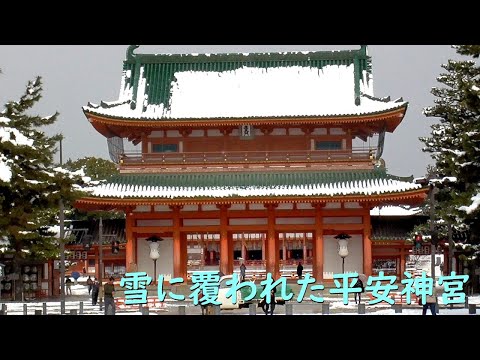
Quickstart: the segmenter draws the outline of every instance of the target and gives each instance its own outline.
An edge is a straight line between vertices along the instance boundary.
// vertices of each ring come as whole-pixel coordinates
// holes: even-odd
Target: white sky
[[[118,98],[123,64],[127,46],[91,45],[28,46],[0,45],[0,64],[3,74],[0,74],[0,106],[9,100],[17,100],[24,90],[26,83],[37,75],[43,76],[44,86],[43,98],[35,108],[35,112],[44,116],[60,111],[59,121],[46,132],[50,133],[62,132],[65,136],[64,147],[64,160],[92,156],[108,159],[108,152],[105,138],[96,132],[83,115],[82,108],[89,102],[112,101]],[[402,176],[424,176],[427,163],[431,163],[430,156],[421,151],[422,144],[417,138],[429,135],[433,120],[425,117],[421,112],[424,107],[433,105],[433,97],[430,93],[430,89],[438,84],[435,79],[442,71],[440,65],[452,58],[459,58],[450,45],[373,45],[368,47],[373,63],[374,94],[378,97],[391,96],[392,100],[402,97],[410,104],[405,119],[393,134],[386,134],[384,157],[389,173]],[[136,53],[211,53],[228,52],[311,51],[328,50],[359,49],[359,45],[223,45],[149,45],[138,48]]]

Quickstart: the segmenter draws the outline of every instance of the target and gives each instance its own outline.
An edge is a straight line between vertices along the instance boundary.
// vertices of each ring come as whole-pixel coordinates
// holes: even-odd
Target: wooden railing
[[[198,165],[250,164],[258,163],[263,164],[310,163],[337,162],[370,162],[374,157],[375,153],[375,149],[352,149],[350,150],[314,151],[240,151],[218,152],[188,152],[180,153],[176,152],[162,153],[125,153],[120,158],[120,162],[121,166],[131,166],[154,165],[162,166],[181,165]]]

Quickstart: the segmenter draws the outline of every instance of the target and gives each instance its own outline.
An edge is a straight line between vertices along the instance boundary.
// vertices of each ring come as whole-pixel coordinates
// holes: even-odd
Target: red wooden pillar
[[[363,222],[364,226],[363,233],[363,268],[364,274],[368,277],[372,275],[372,245],[370,237],[371,235],[371,225],[370,212],[367,207],[367,213],[363,217]]]
[[[265,206],[268,212],[268,226],[266,246],[266,273],[271,273],[274,279],[280,279],[279,264],[279,251],[278,242],[276,241],[275,226],[275,209],[277,206],[277,204],[266,204]]]
[[[401,251],[400,254],[400,280],[404,279],[404,273],[406,269],[406,249],[402,247],[400,251]]]
[[[233,273],[233,238],[229,235],[227,230],[228,224],[228,216],[227,211],[230,205],[222,204],[224,205],[216,205],[220,210],[220,271],[226,275]],[[243,241],[242,243],[242,252],[243,250]]]
[[[181,206],[169,206],[172,210],[173,214],[173,260],[174,273],[173,275],[175,278],[179,277],[185,279],[187,278],[187,263],[186,242],[182,239],[180,231],[181,224],[180,223],[180,212]]]
[[[323,282],[324,249],[323,230],[323,218],[322,209],[324,205],[319,204],[315,204],[315,232],[312,245],[313,251],[313,276],[319,283]]]
[[[126,268],[127,272],[135,272],[137,269],[137,240],[133,233],[133,228],[135,225],[135,219],[131,209],[127,209],[126,214],[126,226],[125,230],[126,240]]]

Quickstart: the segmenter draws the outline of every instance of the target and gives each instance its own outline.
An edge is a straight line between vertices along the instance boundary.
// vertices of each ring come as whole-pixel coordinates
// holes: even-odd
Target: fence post
[[[215,315],[221,315],[221,312],[220,305],[214,305],[213,308],[214,312],[212,313]]]
[[[293,315],[293,304],[285,304],[285,314],[288,315]]]
[[[23,304],[23,315],[27,315],[27,304]]]
[[[394,307],[395,313],[402,313],[402,304],[395,304],[393,305]]]
[[[43,315],[47,315],[47,305],[45,301],[42,305],[43,309]]]
[[[149,315],[149,307],[147,306],[148,307],[143,307],[142,310],[142,315]]]
[[[186,307],[183,305],[179,306],[178,307],[178,314],[181,315],[186,315]]]
[[[251,303],[250,305],[249,303],[249,315],[256,315],[256,311],[257,305],[255,303]]]
[[[322,315],[329,315],[330,311],[329,310],[329,304],[327,303],[322,303]]]
[[[79,308],[79,314],[82,315],[83,315],[84,311],[83,306],[83,301],[80,301]]]
[[[468,296],[465,296],[465,308],[468,309],[469,307]]]
[[[70,311],[70,315],[77,315],[77,310],[75,309],[71,309]]]
[[[476,304],[470,304],[469,307],[469,314],[474,314],[472,315],[476,314]]]
[[[2,304],[1,308],[0,315],[7,315],[7,306],[6,304]]]
[[[365,304],[359,303],[358,306],[358,314],[365,314]]]

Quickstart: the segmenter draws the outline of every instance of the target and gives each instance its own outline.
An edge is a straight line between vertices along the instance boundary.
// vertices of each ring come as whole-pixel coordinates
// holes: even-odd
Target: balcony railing
[[[375,149],[352,149],[350,150],[314,151],[236,151],[214,152],[185,152],[181,153],[177,152],[159,153],[125,153],[120,158],[120,165],[123,167],[135,167],[147,165],[156,166],[201,165],[207,166],[214,165],[257,164],[267,164],[274,165],[316,163],[341,162],[370,162],[374,159]]]

